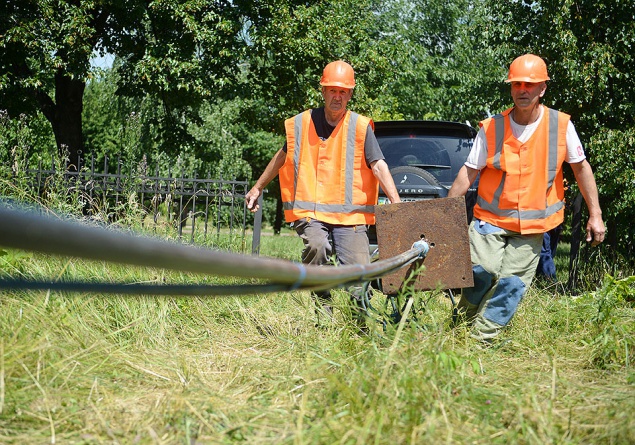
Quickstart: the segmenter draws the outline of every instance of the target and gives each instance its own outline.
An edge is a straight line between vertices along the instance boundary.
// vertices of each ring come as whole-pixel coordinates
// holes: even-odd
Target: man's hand
[[[245,195],[246,205],[249,210],[253,213],[257,212],[260,206],[258,204],[258,200],[266,186],[277,176],[280,169],[284,164],[286,159],[286,152],[281,148],[273,157],[270,161],[262,174],[250,191]]]
[[[606,229],[602,220],[602,213],[599,202],[599,197],[597,187],[590,164],[589,164],[586,159],[580,162],[569,164],[573,172],[579,187],[581,193],[585,200],[589,214],[589,219],[586,228],[586,241],[591,243],[592,246],[596,246],[604,241]]]
[[[261,194],[262,194],[262,190],[254,186],[245,196],[246,204],[247,208],[253,213],[257,212],[260,206],[258,204],[258,200]]]
[[[594,247],[598,245],[604,241],[606,231],[605,226],[601,218],[602,217],[590,217],[586,227],[586,241],[592,243],[590,244]]]

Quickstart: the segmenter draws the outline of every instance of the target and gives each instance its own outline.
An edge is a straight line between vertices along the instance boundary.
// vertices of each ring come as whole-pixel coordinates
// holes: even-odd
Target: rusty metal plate
[[[468,233],[467,218],[464,197],[456,197],[417,201],[375,206],[377,236],[380,259],[387,259],[409,250],[414,242],[424,238],[430,246],[429,252],[423,262],[425,268],[418,276],[414,285],[415,290],[450,289],[469,287],[473,286],[473,280]],[[382,278],[383,291],[388,294],[396,293],[415,266],[411,265]]]

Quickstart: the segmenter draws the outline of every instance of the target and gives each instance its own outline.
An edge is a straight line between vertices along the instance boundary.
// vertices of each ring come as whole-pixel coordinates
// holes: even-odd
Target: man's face
[[[352,89],[334,86],[324,86],[322,90],[326,110],[335,113],[339,112],[346,109],[347,104],[350,100],[352,96]]]
[[[546,82],[533,83],[527,82],[515,81],[511,83],[511,95],[516,106],[520,108],[531,108],[536,106],[540,99],[544,94],[546,90]]]

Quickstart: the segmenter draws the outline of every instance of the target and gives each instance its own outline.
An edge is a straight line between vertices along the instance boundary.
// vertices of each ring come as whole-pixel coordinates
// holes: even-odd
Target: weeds
[[[631,356],[635,348],[635,325],[633,321],[635,314],[635,276],[620,280],[606,276],[602,288],[597,292],[594,302],[598,310],[591,320],[593,328],[588,342],[592,350],[591,361],[601,369],[620,368],[630,368]]]

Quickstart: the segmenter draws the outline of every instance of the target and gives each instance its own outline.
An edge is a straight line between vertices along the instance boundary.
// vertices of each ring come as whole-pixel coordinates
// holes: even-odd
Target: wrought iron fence
[[[144,228],[156,231],[160,227],[172,227],[180,239],[191,243],[210,242],[213,234],[217,239],[222,234],[241,237],[244,242],[251,217],[246,208],[244,198],[249,188],[248,182],[235,180],[204,178],[174,172],[171,166],[167,166],[162,175],[158,162],[151,170],[143,159],[140,163],[127,165],[118,157],[116,171],[109,171],[109,159],[104,159],[103,171],[97,171],[95,157],[91,156],[89,162],[83,163],[78,162],[76,168],[62,172],[56,171],[55,167],[43,168],[41,160],[36,169],[30,169],[26,172],[32,186],[40,196],[48,189],[60,186],[59,181],[65,182],[62,186],[81,194],[85,204],[84,214],[106,214],[109,222],[117,222],[139,217]],[[253,219],[252,253],[259,253],[262,214],[260,209]]]

